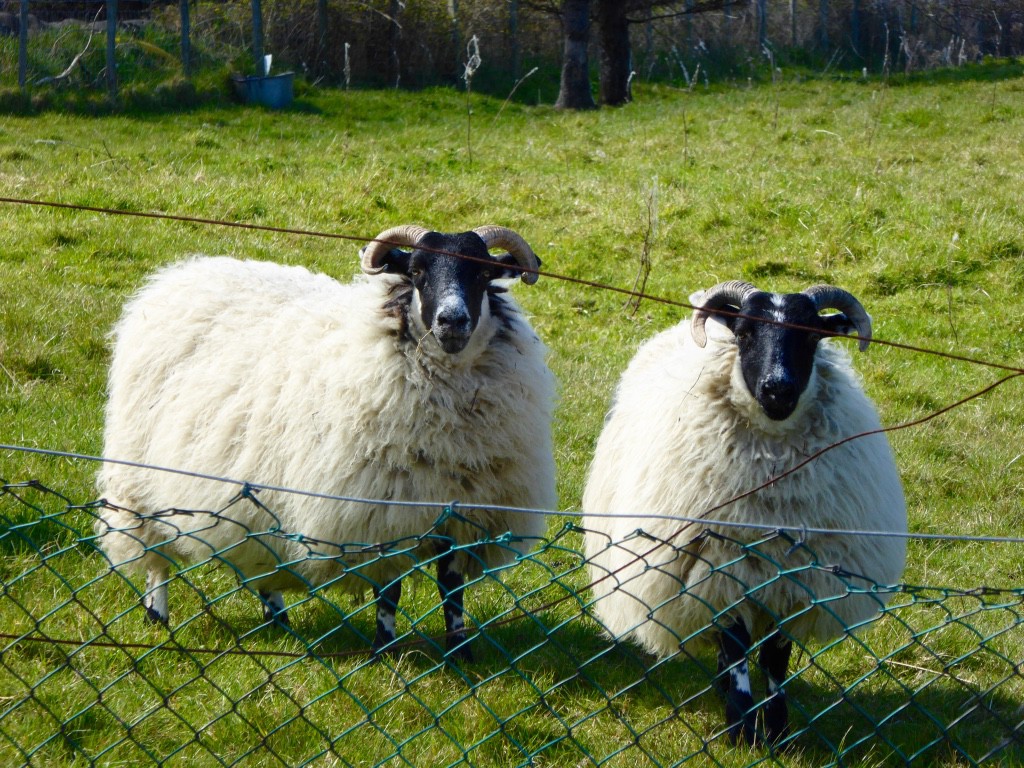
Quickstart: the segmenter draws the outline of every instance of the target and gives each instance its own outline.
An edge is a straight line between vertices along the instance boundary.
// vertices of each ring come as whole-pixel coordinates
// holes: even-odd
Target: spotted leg
[[[776,631],[761,644],[758,662],[766,677],[768,698],[764,707],[764,722],[765,736],[769,744],[774,745],[785,739],[788,734],[788,710],[785,690],[781,686],[786,679],[793,643],[780,632]]]
[[[169,621],[168,592],[167,583],[169,576],[169,568],[164,562],[150,567],[147,572],[146,591],[142,599],[142,603],[146,610],[146,617],[150,622],[167,625]]]
[[[750,634],[741,620],[722,628],[719,637],[719,647],[718,666],[720,678],[724,680],[725,698],[725,718],[730,742],[735,743],[742,737],[747,744],[753,744],[755,740],[756,713],[753,708],[753,702],[749,669],[747,658],[751,643]]]
[[[376,634],[373,644],[373,653],[377,655],[388,652],[396,639],[396,614],[401,595],[401,583],[400,578],[383,587],[374,587],[374,594],[376,602]]]
[[[448,550],[437,561],[438,586],[444,614],[446,633],[446,656],[455,660],[471,662],[473,658],[465,633],[464,614],[464,590],[465,584],[463,576],[456,564],[454,554]]]
[[[271,622],[283,626],[290,626],[290,620],[289,620],[283,596],[280,591],[274,591],[260,590],[258,594],[263,606],[263,618],[265,622]]]

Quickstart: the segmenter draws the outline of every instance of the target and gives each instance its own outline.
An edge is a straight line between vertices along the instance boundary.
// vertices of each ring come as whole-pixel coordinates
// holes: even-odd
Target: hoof
[[[753,746],[758,742],[755,725],[752,718],[744,718],[742,721],[730,724],[727,731],[730,744],[734,746],[742,742],[749,746]]]
[[[443,657],[448,661],[464,663],[471,663],[475,660],[468,641],[463,637],[449,641],[447,649]]]
[[[379,647],[375,643],[372,649],[371,657],[371,661],[380,661],[384,659],[393,659],[398,655],[395,641],[393,640]]]
[[[773,727],[769,721],[766,725],[764,737],[765,745],[774,753],[784,753],[791,745],[787,740],[790,734],[788,724],[784,724],[780,727]]]
[[[165,626],[169,626],[169,617],[160,613],[150,606],[144,606],[146,613],[146,619],[148,623],[159,624]]]
[[[272,624],[277,626],[290,628],[291,626],[290,620],[287,611],[275,612],[267,610],[264,610],[263,616],[264,622]]]

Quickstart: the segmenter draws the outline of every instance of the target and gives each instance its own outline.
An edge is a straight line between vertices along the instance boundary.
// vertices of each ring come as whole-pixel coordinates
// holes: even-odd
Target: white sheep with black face
[[[885,592],[860,594],[856,588],[898,582],[904,567],[905,538],[811,533],[800,548],[782,536],[756,545],[760,556],[747,556],[743,545],[766,538],[766,530],[682,522],[666,517],[708,518],[798,531],[807,528],[906,532],[906,513],[901,484],[885,434],[872,434],[833,448],[792,474],[744,496],[824,448],[855,435],[880,429],[880,421],[845,353],[824,336],[857,332],[863,351],[871,340],[871,319],[851,293],[829,286],[816,286],[798,294],[765,293],[746,283],[732,280],[693,297],[693,318],[665,331],[642,346],[621,379],[595,453],[583,497],[585,544],[594,591],[593,611],[612,637],[633,639],[651,653],[667,656],[710,639],[717,641],[730,738],[754,742],[756,715],[746,658],[757,642],[770,694],[764,706],[764,738],[775,744],[789,731],[784,688],[793,640],[828,639],[875,616],[886,600]],[[822,566],[836,566],[853,577],[809,566],[812,551]],[[702,631],[713,623],[720,631]],[[780,577],[779,568],[795,570]]]
[[[130,301],[113,333],[114,345],[108,385],[104,455],[109,458],[229,477],[261,485],[380,500],[445,502],[553,510],[556,502],[551,426],[555,387],[544,346],[506,290],[508,279],[535,282],[539,260],[519,234],[493,225],[458,234],[442,234],[411,225],[388,229],[363,249],[361,264],[366,276],[348,285],[299,267],[224,258],[198,258],[163,269]],[[462,593],[466,578],[508,561],[544,533],[543,516],[467,506],[435,527],[438,508],[356,503],[263,490],[258,505],[243,501],[220,511],[238,489],[221,483],[108,462],[97,479],[100,492],[112,506],[97,523],[101,546],[113,566],[148,572],[144,604],[151,619],[167,622],[169,566],[215,558],[228,562],[263,599],[266,618],[287,622],[281,591],[333,583],[359,593],[370,583],[377,599],[376,652],[392,643],[402,575],[416,559],[436,557],[450,654],[470,658],[464,635]],[[430,533],[406,558],[342,551],[338,545],[409,542]],[[465,545],[511,533],[508,545]],[[495,258],[488,249],[508,251]]]

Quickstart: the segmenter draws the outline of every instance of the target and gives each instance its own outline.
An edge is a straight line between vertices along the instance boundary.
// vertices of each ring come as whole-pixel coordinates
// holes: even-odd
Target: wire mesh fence
[[[167,626],[147,620],[140,580],[108,566],[93,528],[106,502],[76,503],[37,482],[3,484],[0,493],[0,765],[513,765],[674,766],[693,761],[729,766],[781,761],[788,765],[1017,763],[1024,759],[1023,590],[870,584],[832,568],[851,592],[880,594],[878,617],[826,644],[798,646],[784,686],[791,709],[790,735],[777,748],[734,746],[724,726],[714,643],[730,608],[710,611],[707,625],[669,658],[650,657],[628,642],[614,642],[594,616],[580,526],[558,518],[548,536],[506,565],[466,584],[467,624],[474,660],[458,661],[447,650],[434,556],[417,540],[340,545],[338,553],[358,553],[343,576],[349,588],[327,583],[290,596],[290,625],[263,620],[253,584],[230,565],[230,552],[215,552],[195,563],[175,563],[169,583],[170,620]],[[374,581],[362,563],[391,559],[399,575],[413,575],[397,612],[396,641],[385,653],[371,653],[375,628]],[[764,544],[790,534],[765,532],[734,539],[738,560],[769,561]],[[800,580],[804,570],[825,568],[809,553],[800,567],[776,570],[770,580]],[[771,696],[755,675],[755,707]],[[827,600],[811,598],[807,609],[828,609]],[[514,546],[499,537],[471,545]],[[744,584],[748,600],[767,584]],[[253,541],[282,532],[247,531]]]

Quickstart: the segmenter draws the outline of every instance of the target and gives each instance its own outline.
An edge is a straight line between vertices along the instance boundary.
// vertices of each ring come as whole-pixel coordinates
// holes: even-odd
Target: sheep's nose
[[[460,335],[466,335],[470,331],[471,319],[465,307],[457,305],[448,305],[441,308],[436,317],[434,324],[450,333],[454,333]]]
[[[473,332],[473,322],[464,303],[460,301],[446,301],[437,309],[432,325],[433,334],[444,350],[451,354],[459,352],[466,347]]]
[[[788,377],[774,377],[763,380],[759,388],[759,394],[758,401],[765,412],[771,419],[780,420],[787,418],[794,410],[800,394],[794,380]]]

